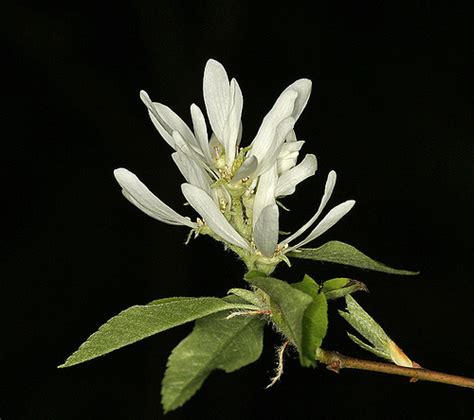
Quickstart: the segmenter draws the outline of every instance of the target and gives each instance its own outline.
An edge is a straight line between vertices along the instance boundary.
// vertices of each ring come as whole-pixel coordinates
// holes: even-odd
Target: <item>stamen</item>
[[[285,244],[277,244],[276,249],[276,251],[275,251],[277,254],[282,252],[283,251],[288,248],[288,243],[283,243]]]
[[[224,198],[220,198],[219,201],[220,209],[223,214],[226,211],[228,204],[227,200]]]
[[[185,245],[188,245],[190,241],[192,238],[192,237],[194,230],[190,230],[190,232],[188,234],[187,238],[185,242]]]

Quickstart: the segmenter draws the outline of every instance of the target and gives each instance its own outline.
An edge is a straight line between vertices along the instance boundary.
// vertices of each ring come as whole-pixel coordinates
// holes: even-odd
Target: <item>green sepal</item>
[[[340,298],[360,290],[368,292],[367,286],[363,283],[359,281],[346,278],[335,278],[325,281],[322,285],[322,291],[327,296],[325,297],[329,300]]]
[[[263,330],[265,322],[258,318],[242,316],[226,319],[221,312],[198,320],[192,332],[183,340],[175,348],[170,355],[162,385],[162,403],[165,413],[180,407],[195,394],[212,371],[216,369],[221,369],[228,373],[254,362],[260,357],[263,346]]]
[[[298,283],[291,284],[291,286],[311,296],[312,301],[305,311],[303,318],[303,327],[302,350],[300,353],[300,362],[303,367],[315,367],[317,363],[315,357],[317,348],[321,346],[324,338],[327,332],[328,322],[328,318],[327,313],[328,309],[326,297],[324,293],[320,292],[320,287],[310,276],[305,275],[302,281]]]
[[[308,248],[301,248],[297,250],[289,252],[287,255],[294,258],[309,259],[319,261],[336,263],[355,267],[370,270],[382,272],[390,274],[405,275],[415,275],[420,273],[418,272],[391,268],[382,263],[374,260],[359,251],[354,247],[339,241],[330,241],[320,247],[312,249]]]
[[[162,299],[153,301],[146,305],[132,306],[110,319],[85,341],[64,363],[58,367],[62,368],[72,366],[98,357],[166,330],[220,311],[236,309],[244,309],[253,310],[258,309],[253,305],[242,303],[231,303],[217,297],[176,297]]]
[[[293,287],[286,282],[270,277],[261,277],[253,276],[250,278],[246,275],[246,280],[267,294],[270,300],[270,306],[272,313],[272,320],[277,328],[289,341],[295,345],[299,353],[303,353],[303,318],[306,308],[311,304],[313,300],[311,296]]]

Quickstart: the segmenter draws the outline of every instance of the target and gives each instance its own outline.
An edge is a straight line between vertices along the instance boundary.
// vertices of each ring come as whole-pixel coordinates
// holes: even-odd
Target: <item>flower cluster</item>
[[[181,215],[160,200],[131,172],[123,168],[116,169],[114,173],[125,197],[146,214],[164,223],[187,226],[196,234],[207,234],[222,242],[240,256],[249,269],[257,269],[269,273],[282,260],[288,261],[285,254],[298,249],[322,234],[340,220],[355,205],[353,200],[346,201],[336,206],[313,228],[330,198],[336,182],[336,174],[333,170],[328,175],[323,196],[316,213],[298,230],[284,239],[279,240],[279,203],[277,199],[293,194],[298,184],[316,173],[317,161],[314,155],[308,154],[297,164],[299,152],[304,142],[297,139],[294,128],[296,122],[305,108],[311,92],[311,80],[299,79],[284,90],[263,120],[257,133],[249,146],[241,148],[243,95],[236,79],[230,80],[223,66],[215,60],[209,60],[205,68],[203,82],[203,93],[207,117],[212,131],[210,135],[204,114],[196,104],[191,104],[192,129],[168,107],[160,103],[152,102],[146,92],[142,91],[140,97],[148,109],[149,115],[154,125],[163,138],[173,148],[172,158],[186,181],[181,187],[184,197],[200,216],[196,221]],[[298,239],[311,228],[310,233],[303,239]]]

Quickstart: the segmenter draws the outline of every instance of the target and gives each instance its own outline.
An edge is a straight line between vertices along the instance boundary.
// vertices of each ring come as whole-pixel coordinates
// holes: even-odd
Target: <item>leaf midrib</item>
[[[190,298],[179,299],[167,302],[159,303],[151,303],[143,305],[135,305],[129,308],[123,310],[103,324],[82,343],[77,350],[72,353],[60,367],[69,367],[100,357],[117,350],[170,329],[176,327],[183,325],[194,320],[201,319],[219,312],[234,309],[255,309],[255,305],[245,304],[233,304],[226,302],[225,306],[209,313],[206,313],[201,316],[181,322],[174,326],[156,330],[142,335],[134,341],[111,348],[107,351],[83,360],[75,361],[69,365],[68,361],[82,351],[88,351],[91,347],[95,338],[106,330],[111,320],[119,317],[128,311],[134,308],[142,308],[140,309],[151,308],[155,309],[158,308],[169,307],[173,305],[179,305],[185,301],[188,302],[201,298],[188,297]]]

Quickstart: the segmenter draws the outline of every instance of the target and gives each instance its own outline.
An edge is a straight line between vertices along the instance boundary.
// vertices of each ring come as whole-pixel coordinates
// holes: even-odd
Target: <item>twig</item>
[[[378,362],[354,358],[343,355],[335,351],[330,351],[319,349],[316,357],[321,363],[326,364],[327,369],[337,373],[343,368],[364,370],[408,377],[418,380],[436,382],[474,389],[474,379],[470,378],[433,371],[421,368],[411,368],[403,367],[388,363]]]

